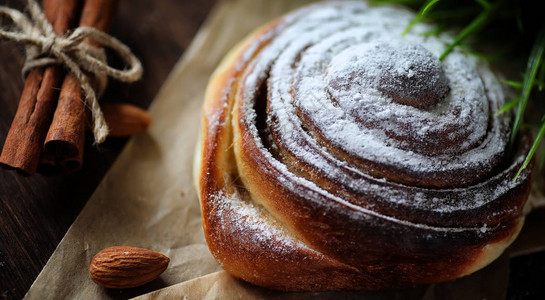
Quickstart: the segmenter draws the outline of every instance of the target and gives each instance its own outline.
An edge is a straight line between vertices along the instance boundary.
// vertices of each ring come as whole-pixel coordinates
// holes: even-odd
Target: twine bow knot
[[[140,79],[143,71],[141,63],[128,47],[114,37],[90,27],[79,27],[66,36],[58,36],[37,3],[33,0],[27,0],[30,18],[17,10],[6,7],[0,7],[0,15],[4,15],[10,18],[15,26],[13,30],[0,28],[0,38],[4,38],[25,44],[26,48],[26,60],[23,69],[24,76],[32,69],[55,64],[62,64],[73,74],[80,84],[85,96],[85,101],[92,114],[92,128],[96,144],[103,142],[108,134],[108,127],[105,121],[97,99],[97,94],[91,83],[91,76],[97,80],[97,90],[100,95],[105,88],[108,76],[124,82],[133,82]],[[122,70],[111,67],[107,64],[105,55],[103,50],[82,42],[88,37],[104,47],[115,51],[128,67]]]

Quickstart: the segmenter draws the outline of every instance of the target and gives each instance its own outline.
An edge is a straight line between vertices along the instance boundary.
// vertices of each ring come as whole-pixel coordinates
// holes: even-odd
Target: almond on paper
[[[169,263],[169,258],[162,254],[148,249],[122,246],[116,246],[107,248],[99,252],[92,258],[90,266],[90,278],[97,284],[104,287],[120,289],[125,288],[130,288],[142,285],[156,279],[167,267]]]

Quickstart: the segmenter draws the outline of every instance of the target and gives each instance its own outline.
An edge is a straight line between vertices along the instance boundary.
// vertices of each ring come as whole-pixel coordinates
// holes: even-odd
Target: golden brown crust
[[[276,133],[264,133],[258,124],[248,122],[247,109],[266,110],[260,100],[267,101],[268,93],[256,92],[256,106],[247,103],[248,91],[244,86],[250,69],[255,67],[253,60],[276,36],[290,22],[305,14],[301,12],[286,19],[280,19],[257,30],[228,54],[214,74],[209,84],[204,104],[201,137],[195,159],[195,178],[201,203],[204,232],[211,252],[223,268],[235,276],[256,284],[274,289],[298,291],[351,290],[377,290],[452,280],[477,270],[495,259],[517,235],[523,223],[520,213],[529,193],[531,175],[526,171],[517,182],[485,204],[446,209],[408,204],[402,201],[378,201],[373,194],[345,186],[332,175],[300,159],[273,139]],[[436,198],[450,205],[447,198],[463,198],[462,189],[480,192],[483,186],[492,188],[511,181],[522,162],[519,155],[529,147],[529,138],[522,137],[519,152],[512,158],[504,157],[498,166],[475,179],[458,179],[467,186],[442,189],[409,186],[411,180],[397,180],[394,172],[373,163],[371,175],[355,175],[346,170],[337,171],[343,176],[353,176],[364,183],[415,198],[417,193],[423,193],[431,199]],[[350,163],[358,158],[337,154]],[[270,134],[276,146],[264,145],[270,142],[265,134]],[[255,122],[265,122],[266,117],[258,115]],[[432,179],[430,185],[443,187],[449,182],[436,184]],[[391,180],[373,178],[373,174],[379,174]]]

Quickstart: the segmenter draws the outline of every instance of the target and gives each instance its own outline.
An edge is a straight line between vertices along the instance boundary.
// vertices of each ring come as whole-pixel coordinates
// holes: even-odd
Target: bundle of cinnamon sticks
[[[82,164],[86,132],[89,121],[89,112],[85,104],[83,92],[77,79],[71,73],[66,74],[62,66],[50,66],[45,68],[35,69],[28,73],[18,108],[5,142],[0,158],[0,165],[9,169],[14,169],[25,175],[31,175],[38,172],[45,174],[62,174],[78,170]],[[110,28],[119,0],[44,0],[42,4],[44,13],[58,35],[63,35],[75,26],[93,27],[101,31],[106,31]],[[103,108],[106,120],[111,129],[111,136],[129,135],[146,129],[150,122],[150,118],[145,111],[127,104],[115,104]],[[84,41],[95,48],[101,46],[91,40]],[[127,124],[123,124],[121,129],[118,122],[127,123],[127,118],[132,130],[127,130]]]

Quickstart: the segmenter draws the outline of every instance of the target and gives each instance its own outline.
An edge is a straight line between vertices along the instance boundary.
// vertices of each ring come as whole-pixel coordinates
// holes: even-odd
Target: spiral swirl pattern
[[[203,143],[199,153],[198,178],[205,231],[212,252],[228,271],[248,281],[279,289],[376,289],[450,280],[482,267],[502,251],[485,253],[485,245],[508,243],[520,228],[520,212],[528,195],[530,172],[524,171],[517,181],[512,181],[528,147],[528,138],[522,137],[515,155],[506,154],[510,124],[510,114],[495,114],[504,103],[505,96],[497,79],[486,65],[460,52],[452,52],[443,62],[438,59],[450,37],[422,37],[431,27],[420,24],[402,38],[401,33],[413,16],[409,11],[390,7],[370,7],[359,1],[315,5],[295,12],[261,29],[232,53],[218,70],[210,85],[204,111]],[[267,274],[271,269],[292,278],[290,282],[271,281]],[[295,262],[300,259],[311,261],[311,267]],[[318,275],[324,270],[331,270],[333,276]],[[231,244],[230,251],[219,244]]]

